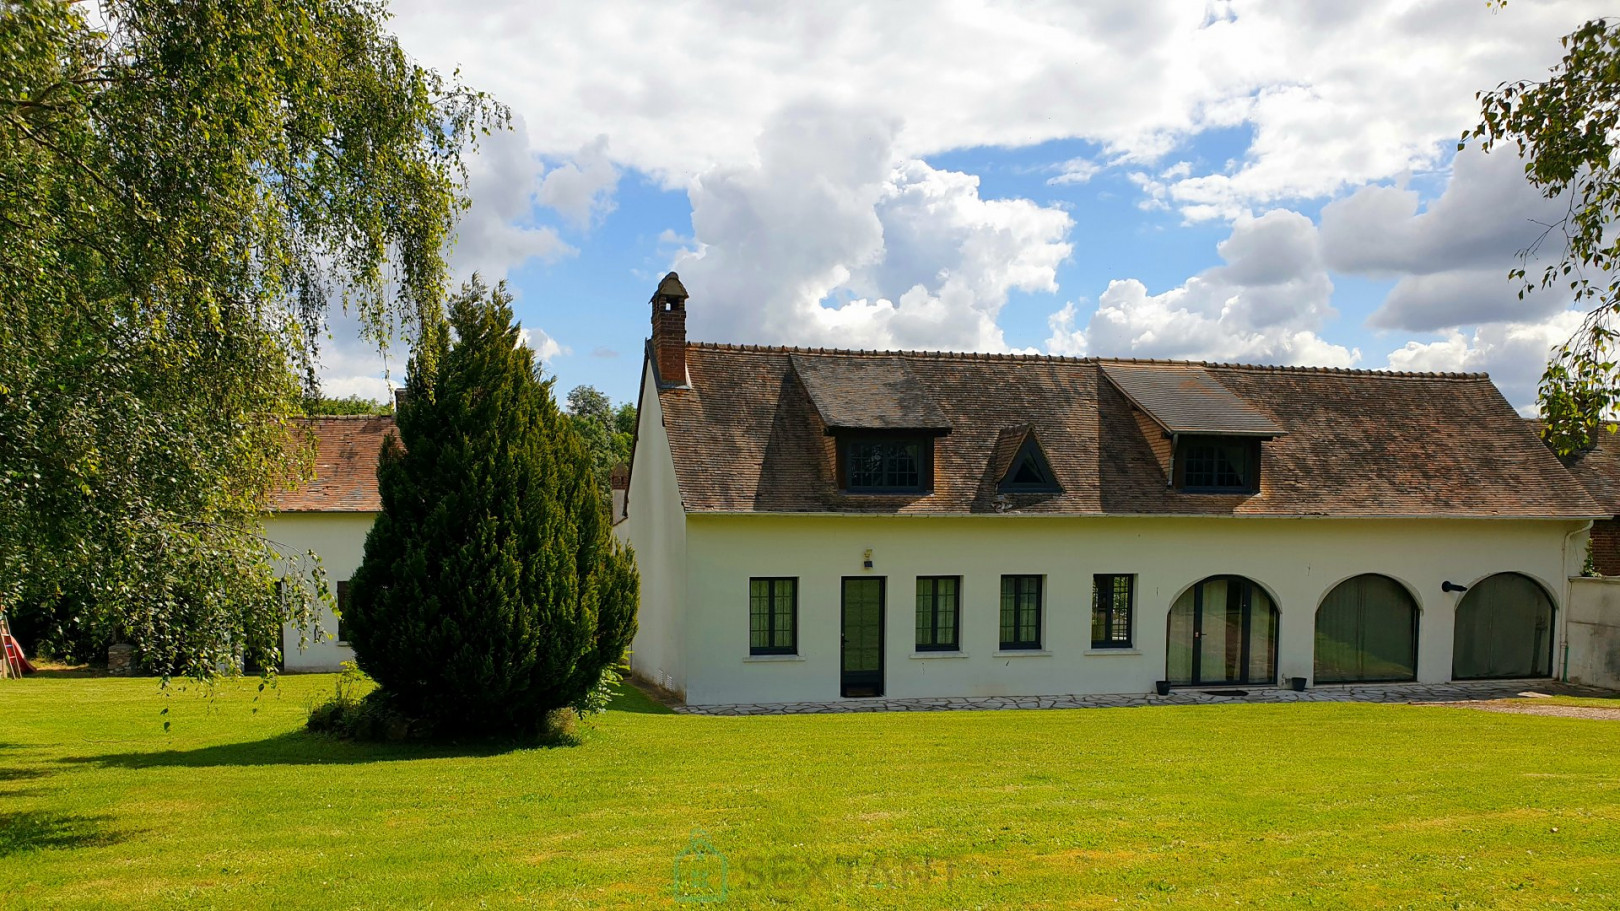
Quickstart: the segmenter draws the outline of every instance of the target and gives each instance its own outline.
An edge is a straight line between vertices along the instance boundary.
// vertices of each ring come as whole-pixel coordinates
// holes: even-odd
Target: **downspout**
[[[1559,679],[1565,683],[1569,683],[1569,657],[1570,645],[1568,635],[1568,615],[1573,592],[1573,578],[1570,573],[1568,553],[1571,540],[1577,534],[1588,534],[1595,521],[1589,519],[1583,526],[1567,534],[1563,540],[1562,553],[1564,570],[1563,597],[1564,609],[1561,613],[1563,620],[1560,626],[1563,645],[1562,652],[1562,671]]]

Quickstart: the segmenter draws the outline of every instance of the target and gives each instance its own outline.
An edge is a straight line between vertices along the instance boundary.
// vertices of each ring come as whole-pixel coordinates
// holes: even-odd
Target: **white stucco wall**
[[[839,699],[839,601],[842,576],[886,576],[886,696],[893,697],[1142,693],[1164,678],[1168,607],[1187,587],[1213,574],[1244,575],[1266,588],[1280,608],[1279,675],[1312,677],[1316,608],[1337,582],[1366,571],[1386,574],[1405,584],[1419,604],[1418,679],[1435,683],[1451,678],[1454,609],[1461,595],[1440,591],[1443,580],[1468,585],[1495,572],[1516,571],[1540,581],[1555,600],[1560,635],[1554,657],[1561,660],[1567,577],[1578,568],[1579,548],[1566,548],[1566,537],[1585,523],[1569,521],[1162,518],[733,516],[693,514],[686,522],[685,624],[677,611],[681,539],[663,512],[636,543],[643,574],[642,631],[637,658],[684,668],[682,689],[689,704]],[[791,660],[751,658],[748,652],[748,578],[755,576],[799,577],[799,655]],[[919,575],[962,575],[962,657],[914,657],[914,578]],[[1045,575],[1043,655],[998,654],[1000,576],[1013,573]],[[1090,652],[1090,608],[1093,573],[1136,573],[1135,648],[1127,652]],[[643,424],[645,445],[660,448],[634,476],[631,508],[668,510],[674,477],[653,467],[667,464],[667,442]],[[672,626],[681,631],[685,660],[668,650]],[[865,550],[873,550],[874,569],[861,568]]]
[[[1573,682],[1620,690],[1620,578],[1572,578],[1568,618],[1569,644],[1568,677]]]
[[[266,517],[263,524],[267,538],[283,553],[301,554],[311,550],[319,555],[330,586],[349,579],[362,561],[365,538],[376,518],[376,513],[328,512],[324,513],[281,513]],[[339,663],[353,659],[353,649],[336,641],[337,621],[328,608],[323,608],[319,621],[320,634],[308,630],[309,641],[300,646],[300,634],[296,628],[289,626],[283,630],[284,670],[295,672],[337,671]]]
[[[628,518],[616,528],[633,547],[642,584],[637,633],[631,647],[631,668],[634,675],[678,694],[685,694],[688,677],[684,639],[686,576],[686,520],[652,371],[644,368],[636,440],[626,508]]]

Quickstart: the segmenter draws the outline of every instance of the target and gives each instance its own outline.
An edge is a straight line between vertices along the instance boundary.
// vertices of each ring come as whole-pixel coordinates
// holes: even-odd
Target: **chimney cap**
[[[681,282],[677,273],[672,270],[661,280],[654,294],[654,299],[671,298],[684,300],[690,296]]]

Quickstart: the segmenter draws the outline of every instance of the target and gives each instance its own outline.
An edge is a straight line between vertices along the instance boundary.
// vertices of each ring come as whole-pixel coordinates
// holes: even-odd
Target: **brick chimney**
[[[651,300],[652,310],[652,350],[660,386],[687,386],[687,376],[685,359],[686,339],[685,322],[686,318],[685,303],[688,295],[677,274],[671,271],[661,280]]]

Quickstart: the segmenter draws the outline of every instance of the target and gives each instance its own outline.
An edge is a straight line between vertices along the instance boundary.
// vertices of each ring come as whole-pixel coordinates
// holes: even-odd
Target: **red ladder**
[[[21,678],[25,672],[34,672],[34,668],[26,659],[19,644],[11,632],[5,610],[0,610],[0,647],[3,647],[4,659],[0,664],[0,679],[9,678]]]

